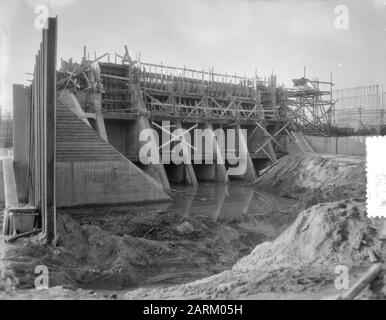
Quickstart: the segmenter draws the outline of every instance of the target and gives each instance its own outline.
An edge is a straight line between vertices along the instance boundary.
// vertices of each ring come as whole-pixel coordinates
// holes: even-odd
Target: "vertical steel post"
[[[56,178],[55,180],[56,172],[56,68],[57,46],[57,18],[49,18],[48,23],[47,46],[47,80],[46,103],[47,108],[46,111],[46,143],[47,147],[46,160],[46,188],[47,202],[46,229],[47,242],[50,243],[56,238]]]

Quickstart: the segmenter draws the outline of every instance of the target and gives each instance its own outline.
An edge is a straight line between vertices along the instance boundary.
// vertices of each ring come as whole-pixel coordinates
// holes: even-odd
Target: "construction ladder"
[[[304,136],[302,132],[291,132],[292,135],[296,144],[300,149],[303,153],[315,153],[315,152],[309,143]]]

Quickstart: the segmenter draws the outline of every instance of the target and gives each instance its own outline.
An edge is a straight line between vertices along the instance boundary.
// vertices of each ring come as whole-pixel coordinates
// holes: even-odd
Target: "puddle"
[[[209,183],[200,183],[197,188],[183,185],[171,185],[174,192],[173,201],[160,203],[133,204],[129,205],[109,206],[108,208],[122,212],[126,210],[147,211],[156,211],[160,213],[166,212],[175,214],[183,218],[208,217],[219,222],[227,222],[235,219],[243,215],[250,215],[256,217],[266,217],[273,212],[284,212],[298,203],[298,201],[293,199],[277,196],[267,192],[259,191],[249,185],[234,183],[228,185]],[[103,213],[108,213],[107,207],[99,206],[97,207],[85,207],[80,210],[83,215]],[[79,213],[79,208],[69,208],[65,209],[58,209],[62,212],[73,213]]]
[[[233,184],[228,186],[221,184],[201,184],[196,190],[192,189],[176,200],[169,208],[174,211],[181,211],[182,215],[187,216],[194,216],[198,215],[209,216],[217,220],[228,221],[233,219],[242,214],[246,214],[258,216],[263,216],[270,212],[283,210],[289,206],[294,205],[296,201],[289,199],[274,196],[270,194],[257,191],[250,187]]]
[[[296,204],[296,200],[273,195],[269,193],[255,190],[253,187],[234,183],[229,185],[208,183],[202,183],[196,188],[180,185],[173,185],[172,187],[176,192],[172,203],[138,205],[133,207],[140,208],[144,208],[156,210],[167,210],[183,217],[192,217],[201,216],[210,217],[217,221],[230,221],[244,214],[256,216],[265,216],[270,213],[284,210]]]

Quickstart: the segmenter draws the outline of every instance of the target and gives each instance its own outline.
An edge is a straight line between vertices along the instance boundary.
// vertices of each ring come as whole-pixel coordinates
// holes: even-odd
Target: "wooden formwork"
[[[141,116],[145,116],[152,122],[171,121],[175,123],[204,123],[210,121],[213,125],[228,126],[240,126],[256,127],[255,134],[263,137],[265,147],[264,151],[269,150],[268,158],[275,161],[276,156],[272,147],[272,136],[282,127],[285,120],[286,90],[276,85],[276,76],[271,76],[270,80],[262,80],[257,77],[249,78],[245,76],[215,73],[213,69],[205,70],[196,70],[184,67],[180,68],[158,64],[144,63],[130,59],[126,47],[126,53],[123,57],[116,54],[116,58],[122,58],[122,63],[101,62],[101,58],[106,56],[106,54],[91,61],[85,49],[82,63],[78,64],[68,61],[62,61],[59,83],[71,86],[77,93],[78,98],[85,112],[92,110],[91,93],[96,88],[100,88],[102,111],[105,119],[111,119],[134,120]],[[140,108],[138,92],[146,108]]]

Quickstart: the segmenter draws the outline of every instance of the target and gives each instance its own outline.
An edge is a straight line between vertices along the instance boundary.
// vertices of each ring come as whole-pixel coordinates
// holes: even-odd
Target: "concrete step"
[[[303,153],[315,153],[314,151],[304,136],[301,132],[292,132],[293,135],[299,148],[300,148]]]
[[[111,204],[150,201],[157,201],[170,200],[163,190],[162,185],[145,173],[130,161],[110,144],[101,138],[98,133],[82,120],[82,109],[77,113],[72,111],[75,107],[73,99],[67,99],[68,106],[59,99],[57,103],[57,147],[56,151],[57,165],[57,206],[64,207],[92,204]]]

